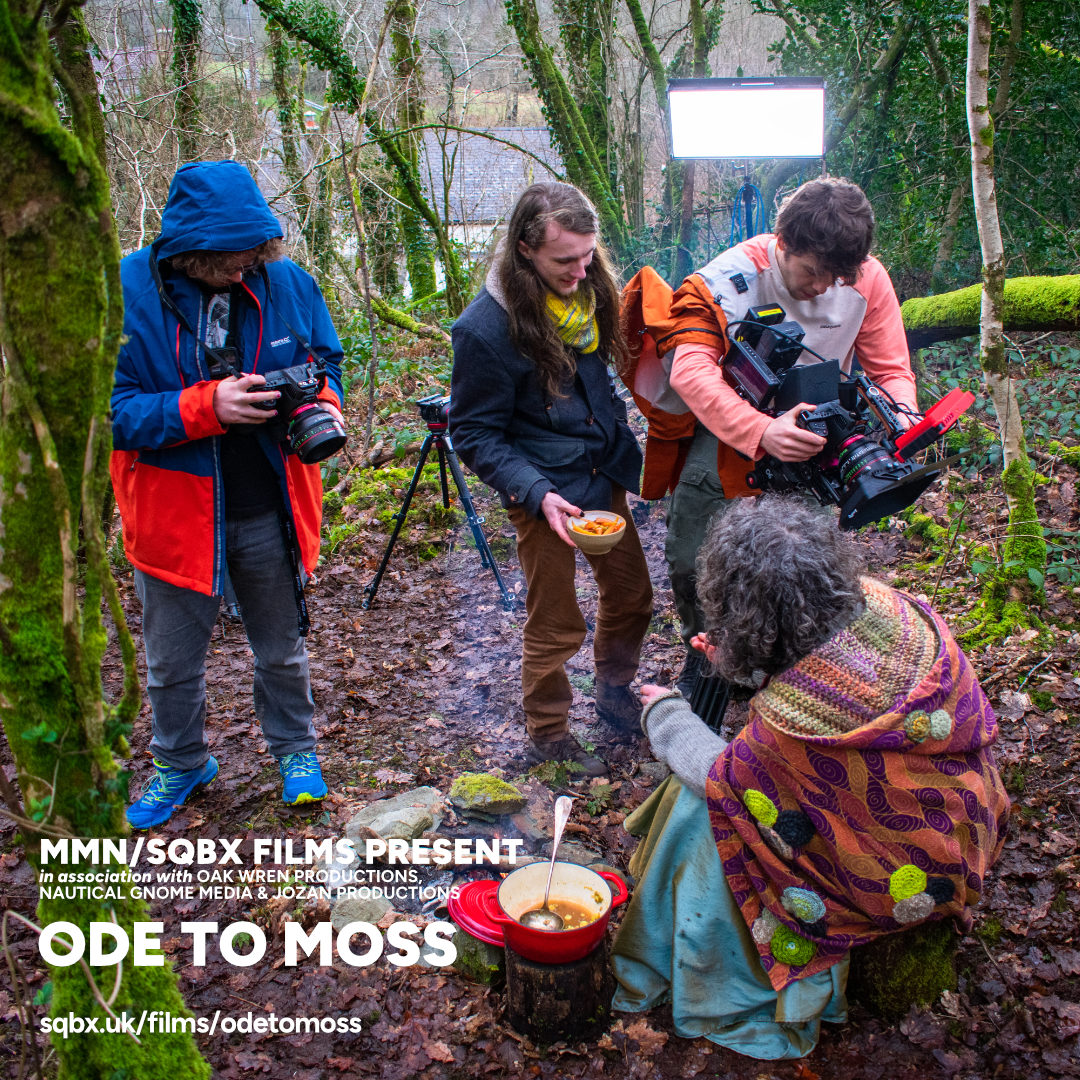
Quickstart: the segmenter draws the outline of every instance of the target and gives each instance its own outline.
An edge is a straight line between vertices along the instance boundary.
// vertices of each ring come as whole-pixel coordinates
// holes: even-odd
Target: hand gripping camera
[[[287,441],[290,449],[305,465],[320,462],[341,448],[347,440],[343,425],[319,403],[318,395],[326,383],[326,367],[320,359],[267,373],[264,384],[250,387],[249,393],[276,391],[281,395],[276,401],[252,402],[253,407],[276,414],[276,418],[267,424],[269,436],[279,442]]]
[[[801,411],[797,425],[827,439],[824,449],[806,462],[785,462],[767,455],[746,476],[747,485],[760,491],[811,491],[821,504],[840,507],[840,528],[855,529],[909,507],[947,466],[958,460],[959,455],[919,465],[911,461],[917,453],[935,443],[975,401],[973,394],[955,389],[906,431],[899,419],[897,402],[865,375],[841,376],[839,360],[826,360],[802,344],[804,333],[799,323],[787,320],[779,304],[748,309],[747,315],[728,329],[738,326],[722,364],[739,394],[761,411],[774,416],[807,402],[817,408]],[[796,362],[805,349],[822,362],[800,366]]]

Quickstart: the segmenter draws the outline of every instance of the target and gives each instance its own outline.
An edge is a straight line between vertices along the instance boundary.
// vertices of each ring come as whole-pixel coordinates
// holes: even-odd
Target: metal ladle
[[[524,913],[519,920],[522,925],[534,929],[552,931],[562,930],[564,923],[562,917],[548,908],[549,897],[554,867],[561,838],[572,809],[573,798],[562,796],[556,800],[554,814],[553,848],[543,903],[541,907]]]

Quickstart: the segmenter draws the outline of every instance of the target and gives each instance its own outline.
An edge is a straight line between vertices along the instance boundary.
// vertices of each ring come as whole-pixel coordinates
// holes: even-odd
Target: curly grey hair
[[[852,540],[841,534],[833,517],[794,498],[769,495],[740,499],[713,522],[697,559],[698,599],[704,613],[709,639],[716,648],[715,673],[735,683],[757,685],[762,675],[771,676],[794,665],[848,624],[864,607],[859,577],[865,566]]]

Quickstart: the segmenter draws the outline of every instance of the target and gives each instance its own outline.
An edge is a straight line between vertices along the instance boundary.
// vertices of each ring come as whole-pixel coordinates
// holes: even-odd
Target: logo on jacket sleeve
[[[291,338],[287,336],[280,339],[275,340],[270,343],[271,347],[279,347],[290,343]]]
[[[738,294],[746,293],[750,289],[743,274],[738,273],[731,276],[729,279],[735,286]]]

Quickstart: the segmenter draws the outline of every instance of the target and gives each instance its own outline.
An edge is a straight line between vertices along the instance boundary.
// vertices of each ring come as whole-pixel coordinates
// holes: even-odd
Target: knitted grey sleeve
[[[699,719],[681,695],[673,694],[658,699],[643,712],[642,723],[654,754],[658,760],[665,762],[676,776],[697,795],[704,798],[706,778],[714,762],[728,744]]]

